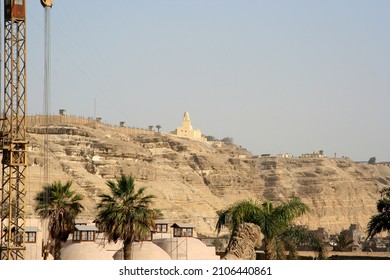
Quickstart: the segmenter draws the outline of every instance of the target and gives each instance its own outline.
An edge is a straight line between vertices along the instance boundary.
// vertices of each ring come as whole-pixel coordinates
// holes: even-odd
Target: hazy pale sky
[[[354,160],[367,160],[374,155],[378,161],[390,161],[390,0],[322,0],[267,1],[257,0],[146,0],[142,1],[122,0],[113,1],[93,0],[56,0],[51,12],[52,64],[51,113],[57,113],[61,107],[71,115],[102,118],[104,122],[117,125],[122,120],[130,127],[146,128],[150,125],[162,125],[162,131],[169,132],[180,126],[184,112],[188,111],[194,128],[200,128],[203,134],[219,138],[232,137],[235,142],[255,154],[270,153],[288,153],[298,156],[303,153],[323,150],[329,156],[347,156]],[[38,0],[27,2],[27,56],[28,114],[43,113],[44,10]]]

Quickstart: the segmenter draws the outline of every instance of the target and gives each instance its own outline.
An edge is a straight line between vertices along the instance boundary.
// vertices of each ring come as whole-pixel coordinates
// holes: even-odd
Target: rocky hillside
[[[198,233],[211,236],[215,235],[216,212],[237,200],[249,198],[279,200],[284,200],[293,195],[299,195],[313,210],[297,222],[308,225],[310,229],[325,227],[331,232],[338,232],[349,227],[350,223],[359,223],[364,229],[368,220],[376,211],[376,202],[379,197],[378,190],[390,184],[390,166],[358,164],[346,159],[304,158],[262,158],[254,157],[244,149],[232,144],[199,142],[163,134],[130,136],[120,133],[114,129],[102,129],[85,126],[69,126],[50,126],[49,134],[49,181],[59,180],[63,181],[72,180],[74,186],[84,197],[85,212],[82,217],[93,219],[98,194],[107,191],[106,181],[121,173],[134,175],[137,186],[149,186],[148,191],[157,196],[155,207],[160,208],[166,218],[174,222],[184,222],[194,224]],[[27,210],[29,215],[33,215],[33,198],[44,182],[43,161],[43,128],[38,126],[29,127],[30,150],[29,155]]]

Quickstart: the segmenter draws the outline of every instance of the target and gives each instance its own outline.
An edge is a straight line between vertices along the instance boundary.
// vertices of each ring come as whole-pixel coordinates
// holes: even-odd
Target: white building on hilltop
[[[188,112],[185,112],[184,115],[183,119],[182,126],[177,128],[173,133],[174,134],[180,137],[183,137],[188,138],[194,140],[199,140],[206,141],[206,138],[201,136],[203,135],[199,129],[194,130],[191,124],[191,122],[190,117]]]

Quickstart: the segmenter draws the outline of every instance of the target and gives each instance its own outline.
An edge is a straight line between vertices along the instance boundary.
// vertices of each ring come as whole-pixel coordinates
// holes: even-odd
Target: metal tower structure
[[[41,0],[41,3],[45,10],[45,52],[44,75],[44,114],[45,118],[44,149],[44,156],[43,154],[44,162],[44,185],[49,184],[49,136],[48,132],[49,122],[50,107],[51,77],[51,36],[51,16],[52,0]],[[43,229],[42,250],[42,257],[46,261],[49,253],[49,237],[46,229]],[[45,201],[49,204],[50,193],[46,190]]]
[[[13,260],[24,259],[25,251],[25,214],[26,192],[27,152],[26,127],[26,53],[25,49],[26,43],[26,17],[25,0],[4,0],[4,7],[4,86],[3,91],[4,97],[2,122],[0,136],[0,142],[2,153],[2,174],[0,214],[1,218],[1,233],[0,258],[3,260]]]

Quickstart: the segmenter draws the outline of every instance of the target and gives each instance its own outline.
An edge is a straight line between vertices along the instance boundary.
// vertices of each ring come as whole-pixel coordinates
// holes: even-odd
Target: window
[[[166,224],[157,224],[156,227],[156,232],[160,233],[161,232],[167,232],[168,230],[168,225]]]
[[[80,239],[80,232],[76,230],[75,232],[74,230],[73,237],[73,241],[79,241]]]
[[[82,242],[89,241],[94,241],[96,237],[96,233],[94,232],[98,232],[98,228],[95,226],[91,225],[87,225],[87,223],[85,222],[81,222],[81,221],[75,224],[75,230],[73,236],[73,241],[78,241]]]
[[[81,240],[84,241],[94,241],[95,237],[94,239],[94,232],[92,231],[82,231],[81,234]]]
[[[181,235],[181,229],[179,228],[174,228],[174,236],[176,237],[180,237]]]
[[[191,228],[174,228],[174,236],[177,237],[191,237],[193,234],[193,229]]]
[[[190,228],[183,228],[182,231],[182,236],[192,236],[192,229]]]
[[[137,236],[135,237],[135,241],[139,242],[142,241],[140,242],[145,241],[152,241],[153,239],[152,232],[148,232],[145,238],[141,240],[140,237],[141,236]]]
[[[81,231],[75,230],[73,236],[73,241],[94,241],[95,239],[95,232],[93,231]]]
[[[87,233],[89,233],[85,231],[81,231],[81,240],[83,241],[87,241],[88,240],[88,236]]]
[[[26,232],[25,238],[25,242],[28,243],[35,243],[36,241],[36,232]]]

